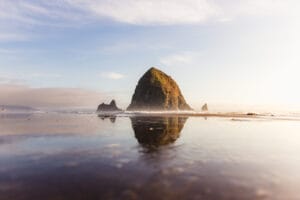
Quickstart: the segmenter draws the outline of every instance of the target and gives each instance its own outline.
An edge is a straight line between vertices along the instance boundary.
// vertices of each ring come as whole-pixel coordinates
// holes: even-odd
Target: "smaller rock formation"
[[[201,110],[205,112],[208,111],[208,106],[206,102],[202,107]]]
[[[109,103],[111,104],[107,104],[103,103],[98,106],[97,111],[98,112],[111,112],[122,111],[121,109],[117,107],[115,100],[113,100]]]

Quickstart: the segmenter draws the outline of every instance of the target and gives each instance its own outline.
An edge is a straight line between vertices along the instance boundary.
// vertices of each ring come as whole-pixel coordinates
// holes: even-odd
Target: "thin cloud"
[[[118,80],[123,78],[126,77],[122,74],[114,72],[104,72],[100,74],[100,76],[106,78],[114,80]]]
[[[238,0],[184,0],[121,0],[64,0],[56,1],[42,0],[38,1],[26,0],[0,0],[0,42],[29,40],[36,36],[32,35],[37,26],[52,26],[65,27],[82,26],[89,23],[108,21],[115,21],[121,23],[144,26],[155,25],[182,25],[191,24],[195,25],[218,22],[223,23],[236,19],[242,16],[299,16],[299,1],[293,0],[246,0],[242,1]]]
[[[297,7],[297,4],[299,7],[299,2],[296,1],[298,0],[248,0],[244,1],[234,0],[230,0],[230,1],[223,4],[222,6],[224,11],[226,11],[226,15],[235,17],[248,15],[249,16],[268,16],[285,15],[290,13],[293,9],[293,7]]]
[[[103,20],[108,19],[124,23],[140,25],[162,25],[185,24],[199,24],[207,22],[214,19],[219,22],[222,19],[227,19],[233,15],[269,15],[286,14],[290,11],[296,11],[293,8],[300,4],[293,0],[246,0],[242,1],[238,0],[230,0],[226,1],[216,0],[163,0],[121,0],[69,0],[53,1],[43,0],[39,1],[23,0],[2,0],[0,3],[0,21],[5,22],[18,22],[23,25],[27,24],[36,25],[45,25],[65,21],[77,23],[81,20],[82,21],[97,19]]]
[[[103,18],[104,17],[112,19],[116,21],[130,24],[143,25],[162,25],[183,24],[187,24],[202,23],[218,14],[218,7],[212,1],[204,0],[188,0],[184,1],[180,0],[167,0],[163,1],[157,0],[123,0],[125,1],[113,0],[108,1],[106,0],[101,1],[91,0],[69,0],[68,2],[73,5],[79,8],[84,9],[90,12],[95,16]]]
[[[167,66],[183,66],[188,65],[194,63],[199,56],[201,54],[198,52],[180,52],[182,53],[171,54],[161,58],[160,61],[161,64]]]
[[[8,42],[11,41],[25,41],[30,40],[30,36],[28,36],[24,33],[25,34],[18,33],[6,32],[2,33],[4,32],[1,33],[0,31],[0,41]],[[1,28],[0,30],[1,32]]]
[[[1,48],[0,49],[0,55],[3,54],[7,55],[8,54],[16,54],[18,51],[15,49]]]
[[[27,75],[32,78],[61,78],[62,76],[61,74],[49,73],[34,73]]]
[[[17,84],[24,83],[25,81],[21,79],[17,78],[14,78],[10,76],[6,75],[1,75],[0,78],[0,84]]]
[[[63,0],[68,4],[69,8],[75,8],[79,11],[94,18],[103,19],[110,19],[118,22],[137,25],[167,25],[190,24],[200,24],[217,21],[220,22],[225,22],[241,16],[268,16],[289,15],[298,13],[297,8],[299,8],[299,1],[295,0],[230,0],[222,1],[224,0],[163,0],[165,1],[157,0],[85,0]]]
[[[0,78],[0,84],[16,84],[25,83],[34,79],[58,79],[62,77],[62,75],[53,73],[43,73],[37,72],[35,73],[30,73],[26,74],[22,73],[1,73]],[[1,50],[0,48],[0,52],[1,54]]]
[[[39,26],[47,26],[68,27],[72,25],[75,26],[81,25],[86,23],[87,19],[87,15],[83,9],[79,10],[74,7],[70,5],[65,1],[53,1],[43,0],[39,1],[23,0],[17,0],[13,1],[9,0],[0,0],[0,42],[20,41],[24,41],[31,40],[32,38],[38,36],[33,34],[31,30],[36,30],[35,28]]]

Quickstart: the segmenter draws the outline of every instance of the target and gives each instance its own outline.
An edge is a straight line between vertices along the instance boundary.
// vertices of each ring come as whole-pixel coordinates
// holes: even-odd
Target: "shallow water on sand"
[[[94,115],[58,114],[14,114],[0,116],[0,200],[70,199],[188,199],[300,199],[300,155],[300,121],[283,120],[237,119],[212,117],[208,118],[198,117],[123,117],[102,119]]]

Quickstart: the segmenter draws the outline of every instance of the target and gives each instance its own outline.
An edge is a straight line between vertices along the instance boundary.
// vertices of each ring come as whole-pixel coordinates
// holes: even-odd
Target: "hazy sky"
[[[72,99],[72,105],[89,105],[94,106],[95,102],[114,98],[124,107],[129,104],[131,96],[139,77],[151,66],[156,66],[176,79],[188,101],[195,108],[206,102],[214,104],[281,105],[300,106],[300,95],[299,91],[300,81],[300,1],[294,0],[148,0],[0,0],[0,104],[21,103],[26,101],[28,105],[64,105]],[[86,95],[83,99],[77,97]]]

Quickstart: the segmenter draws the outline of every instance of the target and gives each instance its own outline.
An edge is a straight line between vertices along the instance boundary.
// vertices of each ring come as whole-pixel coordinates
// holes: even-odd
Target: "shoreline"
[[[196,113],[181,112],[183,113],[177,112],[122,112],[124,113],[119,113],[115,114],[111,113],[95,113],[100,117],[152,117],[193,117],[214,118],[231,118],[231,120],[236,121],[243,121],[245,119],[249,119],[270,120],[274,120],[295,121],[300,121],[300,116],[279,115],[269,114],[246,113]],[[239,119],[243,119],[243,120],[239,120]]]
[[[97,112],[93,111],[87,112],[80,112],[76,111],[68,112],[62,111],[64,112],[59,112],[54,111],[54,112],[49,111],[45,112],[39,112],[0,112],[0,117],[9,118],[13,119],[14,117],[18,118],[22,116],[26,118],[32,115],[95,115],[99,117],[109,118],[110,117],[192,117],[215,118],[230,118],[234,121],[243,121],[247,119],[269,120],[296,121],[300,121],[300,115],[277,114],[267,113],[242,113],[230,112],[224,113],[194,112],[185,111],[181,112],[175,112],[143,111],[138,112],[138,111],[132,112],[134,111],[110,112]]]

